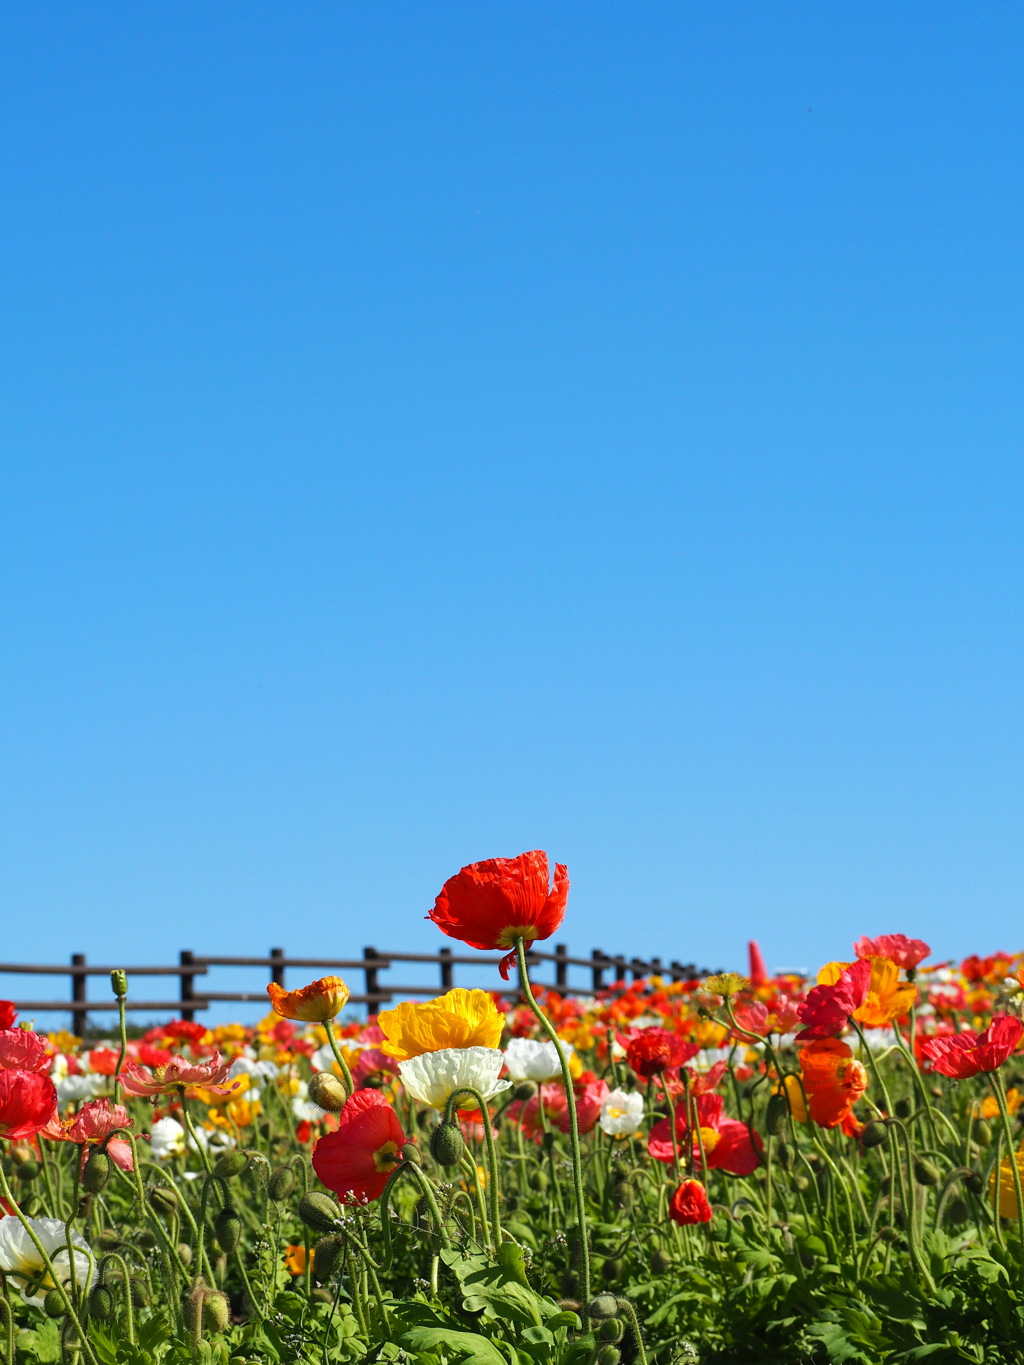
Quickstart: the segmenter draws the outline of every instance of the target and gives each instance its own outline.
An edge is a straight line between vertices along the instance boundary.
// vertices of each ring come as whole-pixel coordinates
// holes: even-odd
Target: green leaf
[[[456,1353],[459,1359],[467,1365],[509,1365],[508,1360],[489,1339],[478,1334],[451,1330],[446,1328],[414,1327],[406,1330],[399,1339],[402,1346],[414,1351],[443,1348],[446,1353]]]

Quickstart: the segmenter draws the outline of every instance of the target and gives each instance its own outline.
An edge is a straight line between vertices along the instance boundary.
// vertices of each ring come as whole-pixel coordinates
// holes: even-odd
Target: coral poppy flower
[[[134,1123],[123,1106],[112,1104],[108,1098],[85,1102],[77,1112],[68,1118],[60,1118],[56,1113],[45,1128],[40,1131],[40,1136],[53,1140],[68,1141],[81,1145],[106,1143],[104,1150],[121,1169],[130,1172],[133,1168],[131,1144],[125,1138],[109,1136],[119,1130],[133,1127]]]
[[[676,1070],[698,1052],[699,1048],[696,1044],[687,1042],[671,1031],[658,1026],[653,1026],[635,1031],[626,1044],[626,1060],[635,1073],[648,1080],[669,1070]]]
[[[852,1107],[867,1090],[867,1073],[862,1063],[854,1059],[851,1049],[839,1039],[827,1038],[810,1042],[800,1050],[801,1077],[786,1076],[785,1086],[792,1114],[797,1121],[806,1122],[808,1116],[821,1127],[832,1128],[844,1125],[851,1115]]]
[[[312,1154],[313,1168],[323,1184],[346,1202],[369,1202],[380,1197],[391,1174],[402,1159],[400,1153],[407,1140],[396,1115],[378,1090],[359,1090],[346,1102],[338,1116],[338,1129],[318,1139]]]
[[[422,1003],[405,1002],[378,1015],[378,1024],[384,1036],[380,1049],[389,1056],[402,1061],[427,1053],[445,1049],[475,1047],[496,1048],[504,1028],[505,1016],[496,1006],[490,994],[482,990],[454,988],[441,997]]]
[[[928,944],[921,940],[909,938],[901,934],[891,934],[871,938],[863,936],[854,943],[854,950],[857,958],[885,957],[890,959],[906,972],[915,969],[920,962],[930,955],[931,950]]]
[[[779,994],[770,1006],[758,1001],[737,1007],[734,1012],[737,1023],[744,1031],[764,1037],[772,1033],[785,1034],[792,1032],[799,1020],[799,1006],[784,994]]]
[[[428,917],[446,934],[478,949],[514,948],[517,939],[522,938],[526,943],[550,937],[560,925],[564,916],[569,887],[567,868],[560,864],[555,865],[553,890],[549,886],[549,866],[546,852],[534,850],[510,859],[490,859],[466,866],[446,881]],[[506,980],[516,955],[512,951],[502,960],[501,976]]]
[[[682,1182],[672,1195],[669,1205],[669,1216],[675,1222],[684,1226],[710,1222],[714,1218],[704,1185],[699,1180],[687,1179]]]
[[[912,983],[899,981],[899,966],[892,959],[885,957],[860,958],[870,964],[870,974],[863,1002],[854,1012],[852,1017],[866,1028],[888,1028],[894,1021],[905,1016],[916,1001],[917,989]],[[832,963],[822,969],[818,977],[819,984],[828,986],[836,984],[844,969],[844,964]]]
[[[0,1030],[0,1069],[30,1071],[48,1075],[52,1067],[53,1060],[47,1048],[46,1040],[39,1034],[21,1029]]]
[[[15,1139],[32,1136],[44,1128],[56,1111],[57,1095],[53,1080],[35,1071],[0,1070],[0,1137]]]
[[[702,1148],[707,1169],[721,1169],[733,1175],[748,1175],[760,1165],[761,1139],[742,1122],[725,1116],[723,1097],[714,1093],[705,1093],[694,1097],[699,1134],[690,1131],[688,1109],[685,1103],[675,1106],[676,1141],[681,1153],[685,1153],[688,1145],[692,1146],[694,1160],[699,1161]],[[652,1127],[648,1141],[648,1153],[656,1159],[670,1165],[674,1158],[671,1127],[668,1118],[663,1118]]]
[[[539,1143],[543,1136],[545,1119],[548,1126],[567,1134],[570,1130],[570,1118],[565,1089],[556,1082],[539,1085],[537,1093],[523,1104],[511,1107],[510,1114],[518,1119],[525,1137]],[[589,1075],[587,1080],[573,1088],[578,1130],[582,1135],[588,1133],[596,1127],[609,1092],[606,1082]],[[543,1120],[540,1112],[543,1105]]]
[[[0,1000],[0,1029],[4,1030],[8,1030],[12,1028],[16,1019],[17,1013],[16,1007],[12,1001],[4,1000]]]
[[[216,1051],[211,1058],[201,1062],[192,1062],[172,1055],[167,1062],[151,1071],[135,1062],[127,1062],[121,1073],[121,1087],[127,1095],[139,1097],[150,1097],[175,1091],[180,1087],[192,1088],[198,1086],[216,1095],[229,1095],[241,1084],[238,1078],[227,1084],[230,1066]]]
[[[926,1038],[920,1045],[920,1052],[931,1064],[933,1070],[955,1079],[964,1079],[982,1072],[992,1072],[1004,1064],[1016,1048],[1024,1032],[1024,1024],[1018,1017],[1004,1014],[994,1016],[990,1024],[980,1035],[969,1029],[960,1033]]]
[[[302,988],[288,992],[277,983],[270,983],[266,988],[275,1013],[283,1018],[308,1022],[322,1022],[334,1019],[347,1003],[350,993],[346,983],[338,976],[329,976],[317,980]]]
[[[834,1037],[845,1029],[849,1020],[865,1001],[871,977],[871,964],[863,959],[851,964],[828,964],[839,967],[838,977],[814,987],[798,1010],[799,1019],[806,1027],[797,1035],[798,1041]],[[827,973],[831,975],[827,967],[819,977]]]

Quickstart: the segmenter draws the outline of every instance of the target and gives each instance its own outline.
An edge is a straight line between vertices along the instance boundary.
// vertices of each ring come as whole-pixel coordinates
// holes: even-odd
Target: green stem
[[[469,1095],[475,1100],[482,1117],[485,1150],[488,1164],[488,1179],[489,1183],[488,1196],[492,1249],[496,1253],[501,1241],[497,1155],[491,1127],[491,1122],[486,1103],[481,1093],[473,1087],[461,1087],[450,1095],[445,1108],[444,1121],[449,1124],[454,1123],[458,1097],[462,1095]]]
[[[1024,1283],[1024,1193],[1022,1189],[1020,1169],[1014,1144],[1004,1084],[1000,1072],[994,1071],[989,1074],[989,1079],[996,1096],[999,1107],[1017,1204],[1019,1245],[1018,1250],[1019,1273]],[[997,1203],[998,1199],[998,1176],[997,1178]],[[999,1168],[1001,1174],[1001,1162]]]
[[[515,944],[521,989],[531,1010],[552,1043],[559,1058],[566,1095],[569,1121],[569,1134],[578,1230],[581,1279],[581,1294],[584,1302],[589,1302],[591,1297],[591,1275],[581,1149],[574,1088],[567,1054],[555,1029],[536,1001],[529,981],[524,938],[516,937]]]
[[[354,1093],[354,1082],[350,1070],[336,1039],[333,1020],[329,1019],[323,1021],[323,1025],[336,1062],[341,1070],[348,1097]]]

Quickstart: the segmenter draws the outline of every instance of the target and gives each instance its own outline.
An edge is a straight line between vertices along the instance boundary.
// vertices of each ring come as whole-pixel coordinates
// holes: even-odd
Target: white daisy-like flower
[[[152,1155],[158,1160],[163,1161],[184,1153],[185,1147],[186,1130],[174,1117],[166,1116],[156,1121],[152,1126],[150,1134]]]
[[[639,1131],[643,1120],[644,1104],[642,1095],[638,1091],[628,1092],[617,1089],[610,1092],[603,1101],[599,1118],[599,1123],[603,1132],[614,1137],[628,1137]]]
[[[0,1269],[17,1280],[23,1289],[32,1286],[36,1292],[26,1295],[26,1302],[41,1307],[47,1292],[55,1286],[36,1247],[27,1231],[15,1216],[0,1218]],[[44,1218],[27,1219],[53,1265],[56,1275],[65,1283],[72,1277],[65,1224],[58,1219]],[[79,1233],[73,1231],[71,1238],[74,1249],[74,1270],[79,1287],[90,1288],[95,1278],[95,1267],[91,1249]]]
[[[528,1080],[541,1084],[561,1077],[561,1066],[555,1044],[548,1040],[542,1042],[530,1039],[516,1037],[511,1039],[505,1051],[505,1065],[511,1078],[517,1082]],[[572,1056],[574,1049],[571,1044],[561,1041],[567,1058]]]
[[[474,1087],[486,1101],[511,1086],[511,1081],[498,1079],[505,1058],[500,1049],[476,1046],[465,1048],[452,1048],[426,1053],[399,1063],[399,1074],[407,1092],[415,1099],[436,1109],[443,1109],[452,1093],[464,1086]]]
[[[326,1116],[326,1111],[308,1099],[300,1095],[296,1095],[291,1102],[292,1113],[299,1121],[318,1122]]]

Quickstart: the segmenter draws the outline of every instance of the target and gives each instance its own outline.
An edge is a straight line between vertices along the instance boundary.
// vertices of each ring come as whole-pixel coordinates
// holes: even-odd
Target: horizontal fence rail
[[[463,954],[444,947],[434,954],[380,952],[374,947],[365,947],[360,958],[329,958],[289,957],[283,948],[272,948],[266,956],[205,956],[183,949],[177,966],[126,966],[130,987],[125,1009],[156,1014],[171,1012],[189,1021],[213,1003],[269,1002],[265,991],[203,991],[196,986],[211,968],[257,968],[267,970],[271,982],[285,987],[288,969],[330,973],[361,972],[365,989],[350,996],[350,1004],[364,1004],[371,1013],[396,998],[415,996],[431,997],[455,986],[455,966],[498,967],[502,957]],[[558,944],[552,952],[533,950],[526,955],[530,965],[554,963],[554,980],[535,983],[564,994],[595,995],[611,983],[659,975],[677,982],[695,980],[707,974],[707,970],[673,960],[665,966],[659,957],[647,959],[610,956],[595,948],[588,957],[571,956],[565,944]],[[14,1000],[22,1014],[70,1012],[73,1032],[80,1035],[87,1030],[89,1013],[117,1011],[116,999],[90,999],[86,990],[89,977],[108,977],[113,967],[89,964],[85,954],[75,953],[68,965],[0,964],[0,975],[29,975],[63,977],[70,980],[70,996],[57,1000]],[[135,999],[130,992],[133,977],[177,977],[179,984],[177,999]],[[381,974],[396,964],[434,965],[439,971],[432,984],[381,982]],[[569,968],[586,969],[588,985],[569,985]],[[499,991],[508,996],[518,995],[518,988],[510,983]]]

